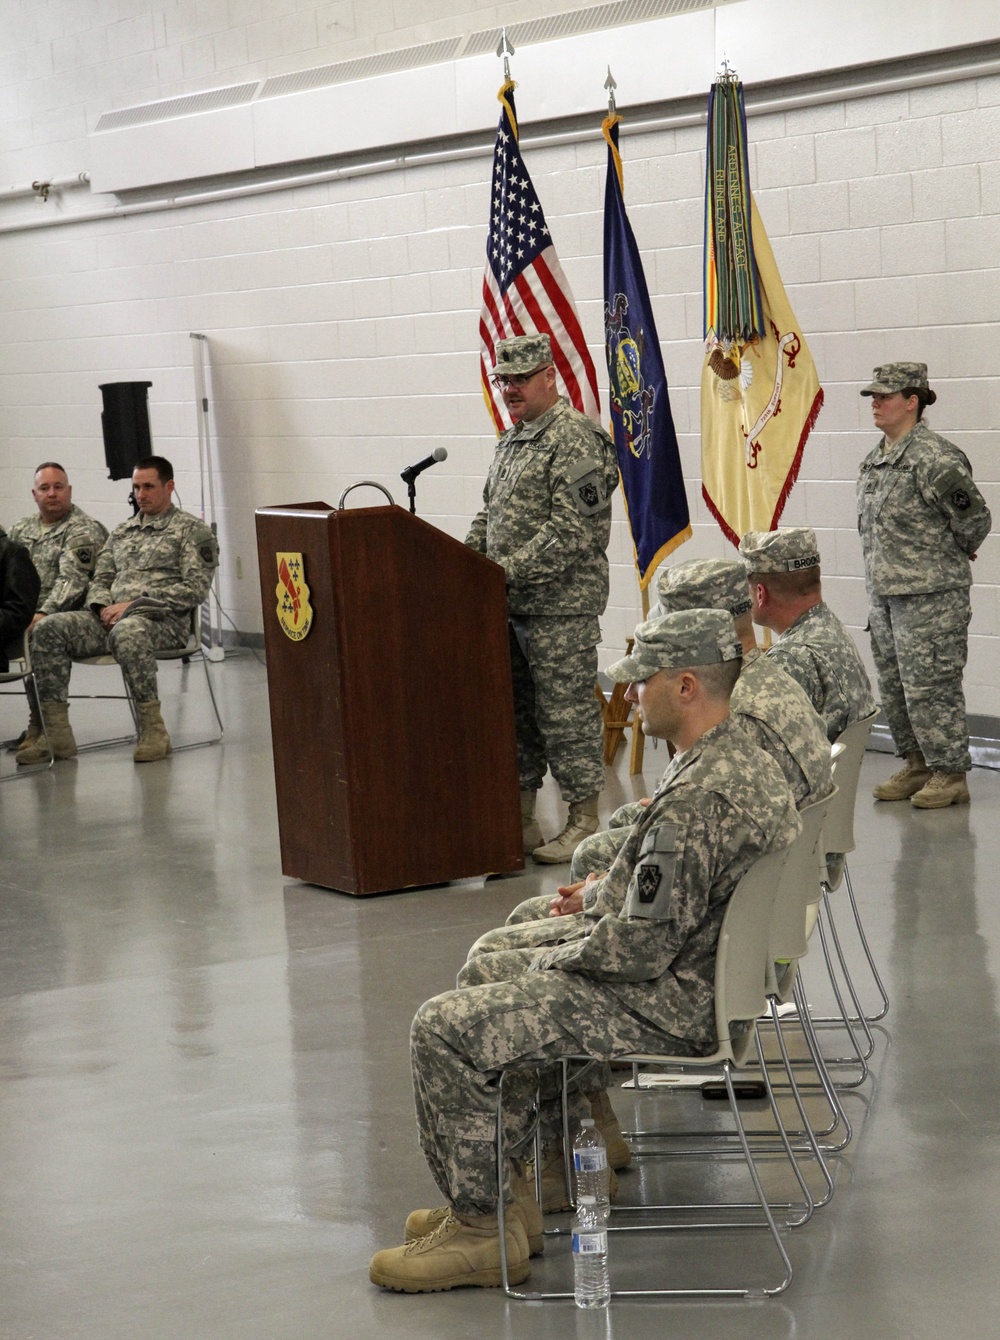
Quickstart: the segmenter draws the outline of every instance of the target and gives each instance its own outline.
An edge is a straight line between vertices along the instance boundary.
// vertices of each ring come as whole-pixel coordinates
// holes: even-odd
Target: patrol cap
[[[712,559],[690,561],[666,568],[657,581],[660,613],[697,608],[727,610],[734,619],[750,611],[752,606],[747,583],[747,572],[742,563],[734,560]]]
[[[747,532],[740,541],[739,551],[747,573],[769,573],[792,572],[820,566],[820,558],[816,536],[813,528],[795,527],[763,532],[755,531]]]
[[[742,648],[735,635],[731,616],[726,611],[700,608],[675,611],[649,619],[636,627],[633,653],[608,667],[607,674],[615,681],[625,683],[638,682],[651,676],[661,669],[679,669],[726,662],[742,658]]]
[[[861,396],[888,395],[908,389],[913,390],[928,390],[927,365],[921,362],[896,362],[874,367],[872,383],[860,390]]]
[[[534,333],[509,338],[498,342],[495,353],[496,362],[491,375],[523,375],[537,370],[553,362],[550,338],[547,333]]]

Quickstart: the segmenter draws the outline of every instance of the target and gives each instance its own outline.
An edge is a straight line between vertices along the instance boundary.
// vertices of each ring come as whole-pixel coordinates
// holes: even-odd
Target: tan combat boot
[[[569,862],[578,846],[598,829],[598,797],[596,794],[584,800],[570,803],[566,826],[558,836],[548,843],[533,850],[532,857],[536,862],[546,864],[559,864]]]
[[[605,1089],[586,1095],[591,1107],[591,1111],[596,1127],[600,1132],[605,1142],[609,1167],[613,1170],[625,1168],[631,1163],[632,1152],[624,1136],[617,1116],[612,1106],[608,1092]]]
[[[520,796],[523,848],[525,854],[531,853],[535,848],[541,846],[544,840],[540,827],[535,816],[535,811],[537,791],[522,791]]]
[[[924,787],[931,778],[931,772],[926,763],[922,752],[914,751],[906,755],[906,764],[889,779],[873,788],[873,798],[883,801],[892,801],[908,799]]]
[[[970,795],[967,785],[965,773],[950,773],[934,770],[925,786],[910,797],[911,806],[922,809],[944,808],[954,804],[961,805],[970,803]]]
[[[520,1219],[528,1245],[528,1256],[542,1256],[547,1243],[542,1234],[542,1211],[532,1189],[529,1201],[517,1199],[507,1206],[504,1216],[505,1221],[512,1218]],[[406,1217],[406,1224],[403,1228],[403,1242],[415,1242],[436,1230],[452,1211],[448,1205],[439,1205],[433,1210],[412,1210]]]
[[[133,757],[136,762],[158,761],[171,752],[171,742],[162,718],[159,699],[136,703],[139,716],[139,738]]]
[[[16,760],[18,766],[47,762],[51,756],[57,759],[68,759],[77,756],[77,746],[68,718],[68,702],[42,702],[41,713],[45,731],[31,744],[18,749]]]
[[[469,1286],[489,1288],[501,1286],[500,1240],[497,1216],[458,1216],[451,1209],[432,1232],[403,1246],[377,1252],[371,1260],[369,1274],[371,1282],[381,1287],[408,1293],[434,1292]],[[528,1241],[521,1217],[511,1213],[505,1219],[505,1243],[510,1283],[522,1284],[530,1274]]]
[[[20,752],[21,749],[29,747],[39,740],[43,733],[41,720],[35,702],[29,702],[29,723],[21,739],[14,748],[15,753]]]
[[[524,1226],[530,1256],[541,1255],[544,1249],[542,1213],[535,1196],[533,1183],[515,1169],[511,1176],[511,1189],[515,1199],[506,1209],[505,1220],[516,1215]],[[451,1211],[447,1205],[431,1209],[413,1211],[407,1218],[404,1229],[404,1241],[408,1243],[435,1231]]]

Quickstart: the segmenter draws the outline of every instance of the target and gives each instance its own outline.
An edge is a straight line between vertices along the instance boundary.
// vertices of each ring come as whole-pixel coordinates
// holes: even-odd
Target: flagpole
[[[511,83],[511,77],[509,59],[511,55],[515,54],[515,50],[507,37],[506,27],[502,27],[500,42],[496,51],[496,55],[503,58],[504,74],[504,83]]]

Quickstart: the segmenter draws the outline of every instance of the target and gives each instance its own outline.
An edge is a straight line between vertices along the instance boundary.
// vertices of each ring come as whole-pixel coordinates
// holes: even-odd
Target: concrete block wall
[[[199,509],[191,330],[208,334],[217,442],[223,603],[242,632],[262,628],[252,518],[255,506],[322,497],[332,502],[356,479],[375,479],[403,499],[399,470],[443,443],[450,457],[418,481],[420,514],[460,538],[476,509],[494,442],[478,389],[476,343],[490,167],[488,155],[225,202],[8,235],[0,264],[0,523],[29,511],[31,468],[46,456],[61,459],[72,472],[77,500],[110,525],[123,517],[126,488],[104,478],[98,382],[149,379],[154,448],[175,459],[183,504]],[[1000,386],[990,341],[1000,292],[1000,78],[982,77],[750,118],[751,177],[780,268],[817,363],[827,397],[783,521],[818,529],[829,602],[858,631],[866,618],[860,551],[854,526],[853,485],[857,463],[873,441],[867,403],[856,394],[876,363],[896,358],[925,359],[940,397],[927,420],[966,451],[996,516],[1000,517]],[[404,27],[388,3],[359,7],[255,0],[158,6],[138,0],[65,0],[45,6],[7,0],[1,20],[0,107],[10,115],[0,154],[0,224],[3,186],[85,168],[85,132],[108,107],[205,88],[532,16],[527,5],[502,4],[466,15],[463,0],[409,5]],[[631,133],[623,95],[625,191],[655,304],[695,530],[674,561],[731,552],[701,501],[698,444],[704,147],[701,128]],[[597,124],[591,142],[526,152],[597,363],[601,367],[601,255],[605,152]],[[968,690],[970,712],[1000,716],[1000,541],[991,535],[977,560]],[[616,499],[610,603],[603,624],[602,665],[619,653],[640,609],[629,537]],[[518,93],[522,124],[531,126],[533,90]]]

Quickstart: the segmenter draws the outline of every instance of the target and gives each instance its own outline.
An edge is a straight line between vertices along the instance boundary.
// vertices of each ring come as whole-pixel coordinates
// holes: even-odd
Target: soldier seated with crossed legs
[[[715,952],[726,905],[738,881],[762,853],[787,847],[799,830],[798,815],[779,767],[729,718],[729,700],[742,658],[728,613],[697,609],[650,620],[638,627],[633,654],[608,669],[613,679],[629,683],[629,700],[639,704],[650,732],[674,743],[680,761],[667,784],[658,789],[606,877],[588,887],[600,913],[559,945],[480,957],[495,979],[438,995],[420,1008],[411,1029],[411,1056],[418,1131],[425,1157],[447,1204],[439,1209],[414,1211],[406,1222],[404,1245],[375,1253],[369,1271],[375,1285],[407,1292],[431,1292],[466,1285],[490,1287],[500,1284],[499,1194],[513,1206],[506,1220],[506,1248],[513,1282],[527,1279],[530,1253],[541,1247],[539,1210],[519,1170],[498,1186],[495,1144],[498,1083],[505,1071],[506,1146],[516,1151],[530,1141],[535,1084],[541,1070],[544,1099],[540,1116],[546,1144],[557,1137],[559,1124],[558,1059],[583,1053],[599,1061],[634,1050],[703,1056],[716,1045],[713,994]],[[580,1085],[585,1079],[577,1074],[573,1100],[582,1116]]]

